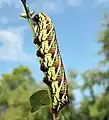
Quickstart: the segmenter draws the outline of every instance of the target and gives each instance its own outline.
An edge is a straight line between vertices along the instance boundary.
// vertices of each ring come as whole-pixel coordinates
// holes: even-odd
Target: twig
[[[50,87],[48,85],[48,94],[50,101],[50,106],[52,106],[52,98],[50,90]],[[53,115],[53,120],[59,120],[58,114],[56,113],[51,114]]]
[[[57,113],[53,113],[53,120],[59,120],[58,114]]]

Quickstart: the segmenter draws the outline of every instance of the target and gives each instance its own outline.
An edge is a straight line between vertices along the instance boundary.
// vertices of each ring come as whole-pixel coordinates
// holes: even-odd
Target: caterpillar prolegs
[[[43,82],[49,86],[51,90],[52,100],[53,105],[52,106],[51,111],[53,112],[57,112],[65,105],[69,102],[68,93],[68,87],[66,78],[63,63],[60,54],[58,45],[56,37],[56,32],[53,24],[51,19],[44,13],[38,13],[38,14],[32,17],[32,24],[33,22],[34,29],[36,32],[37,33],[35,38],[34,40],[34,44],[38,46],[38,49],[36,54],[39,58],[40,56],[40,68],[44,73],[44,75]]]

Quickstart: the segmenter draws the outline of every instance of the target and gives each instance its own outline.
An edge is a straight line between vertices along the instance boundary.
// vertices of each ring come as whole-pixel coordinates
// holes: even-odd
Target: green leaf
[[[48,91],[46,90],[40,90],[36,92],[30,97],[30,104],[32,109],[31,110],[32,113],[39,109],[41,106],[48,105],[50,104],[48,93]]]

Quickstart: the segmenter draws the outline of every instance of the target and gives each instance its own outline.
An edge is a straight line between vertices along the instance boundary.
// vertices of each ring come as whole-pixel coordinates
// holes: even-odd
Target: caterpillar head
[[[36,14],[34,17],[33,15],[33,20],[37,22],[37,24],[39,24],[44,21],[46,20],[47,15],[44,13],[40,13]]]
[[[36,34],[39,30],[38,28],[40,25],[45,19],[45,15],[43,13],[39,13],[35,15],[32,17],[32,21],[34,28]]]
[[[41,23],[42,25],[42,21],[43,23],[45,20],[48,25],[51,21],[51,20],[45,13],[39,13],[35,15],[32,17],[32,19],[33,25],[36,33],[37,32],[39,31],[39,27]]]

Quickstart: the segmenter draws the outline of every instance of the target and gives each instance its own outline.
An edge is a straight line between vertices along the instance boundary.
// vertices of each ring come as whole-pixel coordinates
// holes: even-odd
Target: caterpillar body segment
[[[32,20],[34,28],[36,32],[36,37],[34,39],[34,44],[38,46],[38,49],[36,54],[40,59],[40,68],[43,73],[44,71],[44,75],[43,82],[49,86],[50,88],[51,93],[52,97],[52,105],[51,112],[56,112],[60,111],[60,109],[64,107],[68,102],[69,104],[68,91],[68,87],[64,68],[63,63],[61,58],[59,49],[56,37],[56,32],[53,24],[51,19],[44,13],[38,13],[38,14],[32,17]]]

